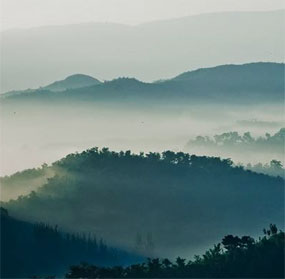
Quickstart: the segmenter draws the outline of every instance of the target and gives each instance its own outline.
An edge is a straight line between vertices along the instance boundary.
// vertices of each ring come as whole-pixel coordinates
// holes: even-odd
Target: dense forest
[[[58,225],[52,226],[47,224],[41,223],[32,224],[27,222],[21,221],[9,216],[8,211],[1,207],[1,278],[22,278],[34,276],[62,276],[67,268],[71,263],[78,264],[82,261],[85,261],[102,266],[122,265],[134,263],[142,260],[142,257],[132,254],[107,246],[103,239],[97,239],[95,235],[82,233],[65,233],[59,230]]]
[[[46,183],[31,193],[2,204],[15,217],[33,222],[45,222],[53,225],[60,224],[65,231],[89,231],[108,240],[111,245],[135,250],[137,234],[152,236],[153,248],[138,252],[148,256],[162,255],[166,256],[185,255],[192,253],[200,253],[202,248],[216,242],[220,236],[231,232],[256,235],[258,228],[271,221],[282,227],[284,223],[284,180],[280,177],[272,177],[247,170],[239,166],[234,166],[231,160],[212,157],[190,155],[186,153],[168,151],[161,153],[134,154],[129,151],[116,152],[106,149],[93,148],[83,152],[71,154],[49,166],[43,167],[55,171],[54,177],[48,178]],[[35,173],[42,172],[41,168]]]
[[[202,256],[195,256],[193,260],[186,261],[185,259],[178,257],[174,262],[167,259],[150,259],[145,263],[132,265],[127,267],[115,266],[117,267],[100,267],[83,263],[81,265],[71,266],[70,270],[66,275],[67,278],[284,278],[284,245],[285,235],[283,231],[278,231],[277,227],[271,224],[269,229],[264,229],[264,236],[256,240],[249,236],[243,236],[241,237],[230,235],[225,236],[222,241],[209,250]]]

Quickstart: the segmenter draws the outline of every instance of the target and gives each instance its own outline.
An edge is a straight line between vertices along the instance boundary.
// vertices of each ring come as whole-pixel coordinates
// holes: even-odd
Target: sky
[[[88,22],[112,22],[126,24],[139,24],[145,22],[174,18],[198,14],[225,11],[265,11],[285,8],[285,0],[0,0],[1,6],[1,19],[0,30],[4,30],[18,28],[26,28],[50,25],[61,25]]]

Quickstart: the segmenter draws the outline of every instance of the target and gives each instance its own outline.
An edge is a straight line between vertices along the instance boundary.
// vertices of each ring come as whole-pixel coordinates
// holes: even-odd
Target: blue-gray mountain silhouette
[[[110,81],[99,83],[96,79],[88,78],[72,78],[73,88],[67,89],[61,94],[53,92],[56,88],[54,84],[44,88],[19,92],[15,92],[4,94],[3,97],[9,99],[17,99],[54,100],[58,101],[63,100],[99,101],[114,102],[151,102],[155,101],[162,102],[190,103],[195,102],[211,103],[216,102],[238,102],[242,103],[255,102],[262,103],[260,102],[281,103],[284,99],[284,63],[266,63],[260,62],[240,65],[223,65],[211,68],[201,69],[184,73],[174,78],[160,82],[146,83],[140,81],[133,78],[121,78]],[[80,88],[75,88],[75,84],[74,80],[80,80]],[[62,82],[64,87],[69,80]],[[90,86],[90,80],[96,84]],[[85,86],[83,81],[86,81]]]
[[[44,87],[44,88],[48,90],[57,92],[58,91],[64,91],[69,89],[73,89],[91,86],[96,85],[101,83],[100,81],[90,76],[82,74],[77,74],[69,76],[63,80],[57,81],[49,85]]]
[[[120,24],[106,23],[87,23],[58,26],[48,26],[28,29],[10,30],[1,33],[1,49],[2,53],[1,66],[1,88],[2,92],[27,88],[36,88],[42,84],[46,84],[58,79],[59,76],[85,71],[92,75],[109,80],[121,75],[134,76],[140,80],[149,81],[171,77],[188,70],[231,63],[238,64],[253,61],[269,61],[282,62],[284,58],[284,37],[279,35],[284,33],[284,10],[278,11],[254,12],[226,12],[196,15],[175,19],[151,22],[132,26]]]

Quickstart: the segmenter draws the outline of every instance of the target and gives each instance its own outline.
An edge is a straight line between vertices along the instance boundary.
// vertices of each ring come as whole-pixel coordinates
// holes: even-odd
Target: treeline
[[[265,136],[254,138],[249,131],[241,135],[237,132],[229,132],[216,135],[212,137],[206,136],[198,136],[194,139],[189,141],[188,142],[185,148],[188,152],[199,154],[207,154],[212,156],[231,157],[236,163],[238,165],[252,171],[269,175],[285,177],[285,170],[283,164],[283,160],[285,153],[284,147],[285,137],[285,128],[282,128],[276,133],[272,135],[266,132]],[[251,164],[250,161],[259,161],[259,163]],[[264,163],[265,160],[271,162],[267,163]]]
[[[207,136],[197,136],[195,140],[191,140],[188,144],[203,144],[220,146],[247,145],[264,145],[279,146],[283,146],[285,138],[285,128],[281,128],[278,132],[271,136],[269,133],[266,133],[264,137],[260,137],[256,138],[253,137],[249,131],[241,135],[237,132],[229,132],[213,136],[212,138]]]
[[[173,262],[167,259],[150,259],[145,263],[132,265],[127,267],[118,266],[114,267],[100,267],[84,263],[75,266],[71,266],[69,271],[66,275],[66,278],[284,278],[284,242],[285,236],[284,232],[278,230],[276,226],[271,224],[269,229],[264,231],[264,236],[256,240],[249,236],[237,237],[239,236],[228,235],[223,238],[222,242],[216,245],[202,256],[195,256],[193,260],[188,261],[179,257]]]
[[[273,176],[279,176],[285,178],[285,170],[283,166],[281,161],[277,160],[271,160],[269,164],[264,164],[260,163],[254,164],[248,164],[244,167],[247,169],[258,173],[262,173]]]
[[[1,208],[1,278],[22,278],[37,275],[43,276],[62,275],[71,262],[75,264],[84,261],[95,263],[102,266],[107,265],[109,266],[117,264],[129,264],[140,259],[138,256],[134,256],[124,251],[107,246],[103,239],[97,239],[95,235],[87,234],[74,234],[61,232],[58,227],[42,223],[32,224],[15,219],[9,216],[7,209]]]
[[[281,128],[279,131],[272,135],[266,133],[264,137],[260,137],[254,138],[249,131],[241,135],[235,131],[219,134],[212,137],[206,136],[197,136],[194,140],[190,140],[187,145],[190,147],[192,145],[197,145],[218,147],[222,148],[223,147],[240,147],[253,149],[263,147],[269,148],[271,150],[279,150],[284,153],[285,128]]]

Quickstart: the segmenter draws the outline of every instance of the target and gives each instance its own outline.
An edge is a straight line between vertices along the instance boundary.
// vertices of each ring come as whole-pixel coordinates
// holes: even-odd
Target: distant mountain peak
[[[98,80],[91,76],[83,74],[75,74],[71,75],[65,78],[64,80],[67,81],[76,81],[80,80],[84,81],[89,80],[93,80],[94,82],[94,80],[98,81]]]
[[[224,77],[224,75],[231,74],[235,75],[244,73],[246,75],[250,72],[256,75],[261,74],[259,73],[264,73],[268,74],[268,70],[284,69],[285,63],[267,62],[251,62],[253,63],[237,64],[229,64],[214,66],[215,67],[199,68],[200,69],[185,72],[173,78],[172,80],[179,81],[187,80],[199,77],[204,78],[205,75],[214,74],[212,78],[217,78],[217,75]]]
[[[52,91],[64,91],[68,89],[74,89],[78,88],[87,87],[100,84],[101,82],[93,77],[88,75],[82,74],[75,74],[67,77],[63,80],[57,81],[43,88]]]

